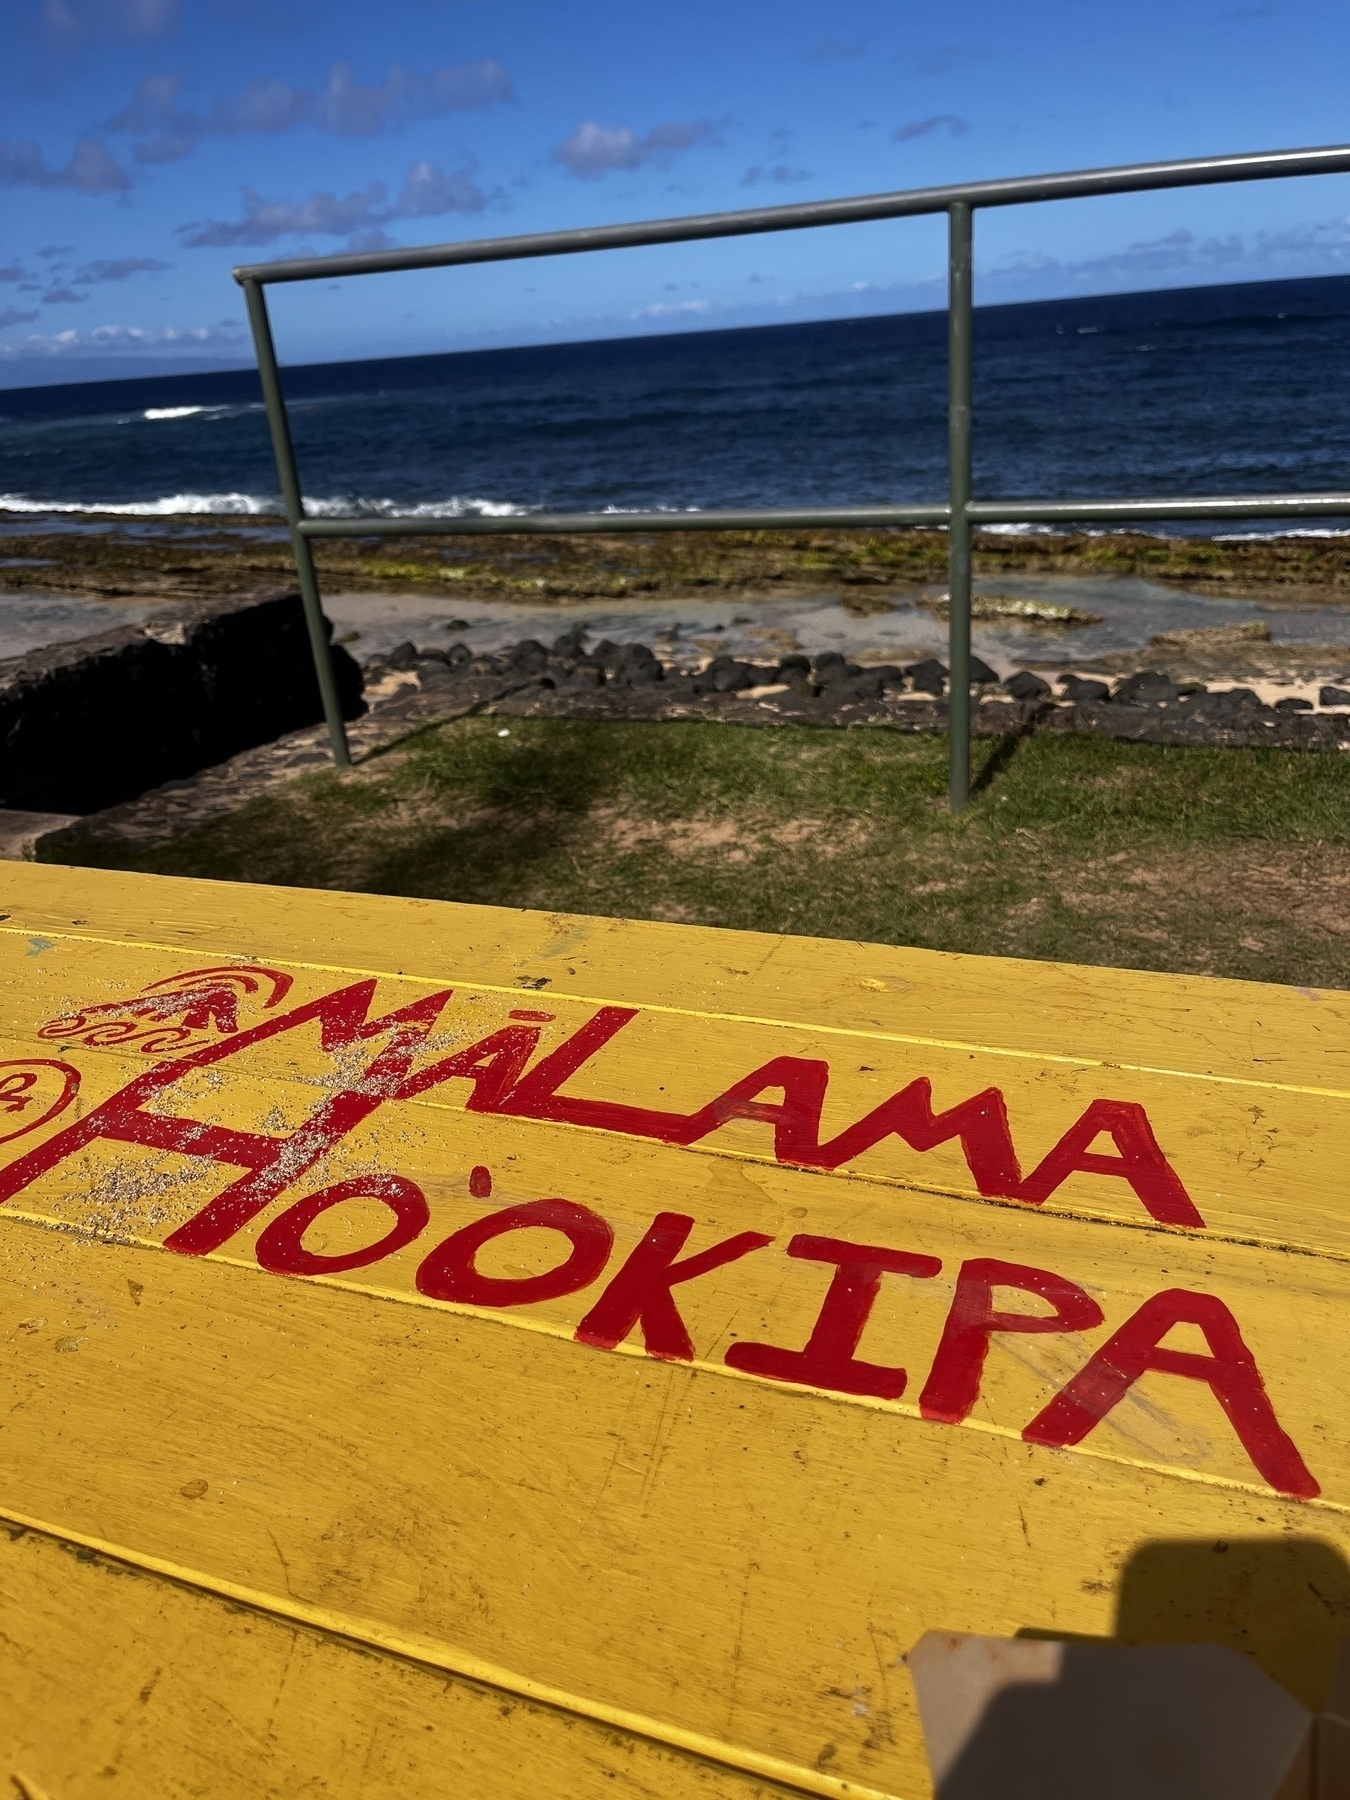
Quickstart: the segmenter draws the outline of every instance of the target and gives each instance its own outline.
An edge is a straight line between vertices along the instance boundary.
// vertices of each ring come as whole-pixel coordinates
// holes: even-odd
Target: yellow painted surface
[[[0,1727],[0,1775],[49,1800],[101,1795],[636,1795],[875,1794],[918,1800],[929,1791],[904,1651],[928,1628],[1232,1641],[1314,1706],[1350,1624],[1350,1157],[1350,995],[418,902],[7,865],[0,877]],[[1133,1182],[1091,1163],[1120,1149],[1103,1136],[1042,1202],[977,1181],[958,1140],[923,1149],[890,1134],[832,1167],[778,1160],[768,1117],[734,1117],[687,1142],[649,1115],[691,1116],[765,1065],[826,1075],[821,1143],[924,1078],[936,1113],[997,1089],[1022,1183],[1097,1101],[1130,1108],[1192,1217],[1172,1224]],[[1176,1291],[1223,1310],[1288,1452],[1275,1481],[1197,1366],[1216,1353],[1195,1324],[1173,1325],[1161,1353],[1189,1352],[1191,1374],[1149,1367],[1070,1448],[1025,1441],[1021,1433],[1126,1321]],[[446,1298],[426,1272],[443,1240],[494,1213],[547,1200],[580,1208],[613,1243],[576,1290],[508,1305],[509,1287]],[[1043,1333],[994,1329],[965,1422],[920,1416],[963,1266],[991,1259],[1070,1285],[1101,1323]],[[736,1367],[747,1342],[800,1352],[816,1326],[835,1265],[787,1251],[799,1234],[930,1259],[879,1277],[854,1358],[909,1376],[896,1398]],[[765,1241],[668,1291],[690,1353],[649,1354],[642,1321],[610,1348],[575,1334],[662,1213],[686,1220],[685,1258],[746,1232]],[[275,1197],[201,1256],[164,1248],[262,1152],[282,1140]],[[537,1224],[484,1242],[471,1269],[504,1284],[556,1269],[571,1246]],[[604,1009],[630,1013],[557,1089],[551,1118],[524,1100],[542,1062]],[[262,1028],[369,978],[367,1034]],[[470,1045],[517,1046],[516,1083],[485,1103],[465,1073],[418,1080]],[[334,1273],[276,1273],[288,1210],[340,1182],[357,1193],[290,1232],[292,1251],[358,1262]],[[395,1222],[385,1193],[425,1220],[402,1249],[359,1264]],[[379,1089],[363,1116],[306,1151],[315,1118]],[[999,1284],[999,1313],[1045,1314],[1048,1300]],[[781,1110],[782,1079],[750,1097]]]

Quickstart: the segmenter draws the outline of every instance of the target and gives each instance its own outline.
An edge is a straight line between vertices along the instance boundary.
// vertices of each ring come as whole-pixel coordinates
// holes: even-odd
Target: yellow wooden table
[[[928,1627],[1235,1642],[1313,1706],[1350,1622],[1349,995],[624,922],[13,865],[0,875],[0,1778],[31,1797],[572,1796],[924,1795],[928,1786],[905,1652]]]

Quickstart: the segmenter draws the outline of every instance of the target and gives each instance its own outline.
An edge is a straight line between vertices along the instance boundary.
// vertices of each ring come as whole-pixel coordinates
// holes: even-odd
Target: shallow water
[[[134,602],[108,602],[46,594],[17,592],[0,595],[0,659],[12,658],[49,645],[76,641],[123,625],[137,623],[163,607],[163,602],[156,605]]]
[[[651,643],[665,662],[692,667],[721,651],[764,663],[795,651],[815,654],[832,649],[864,662],[909,662],[929,655],[946,656],[946,619],[910,601],[862,617],[850,612],[835,592],[747,600],[687,599],[620,604],[611,601],[536,605],[435,594],[337,594],[324,596],[337,636],[360,662],[385,653],[406,639],[425,649],[462,641],[476,651],[491,651],[530,636],[547,644],[577,624],[594,640]],[[1345,645],[1350,665],[1350,606],[1273,605],[1200,596],[1135,577],[1007,576],[976,583],[977,592],[1039,599],[1097,616],[1100,622],[1081,626],[1039,626],[1017,621],[975,621],[972,636],[974,651],[1002,675],[1020,667],[1047,667],[1129,650],[1144,651],[1155,633],[1261,620],[1269,625],[1275,643]],[[0,595],[0,660],[49,644],[69,642],[146,618],[166,603],[106,601],[23,592]]]
[[[721,650],[748,660],[766,661],[797,650],[812,654],[832,649],[865,662],[906,662],[946,652],[946,620],[916,604],[901,603],[888,612],[852,615],[835,593],[754,600],[671,600],[619,606],[612,602],[530,606],[506,602],[467,603],[463,596],[331,595],[324,599],[338,635],[360,661],[385,652],[404,639],[430,649],[461,640],[476,651],[491,651],[526,637],[548,643],[576,624],[592,638],[653,644],[662,660],[688,667]],[[977,592],[1030,596],[1099,616],[1100,623],[1081,626],[1038,626],[1015,621],[976,621],[971,638],[975,652],[999,671],[1087,660],[1120,650],[1144,650],[1155,633],[1263,620],[1276,642],[1345,645],[1350,659],[1350,607],[1271,605],[1199,596],[1134,577],[1009,576],[977,584]]]

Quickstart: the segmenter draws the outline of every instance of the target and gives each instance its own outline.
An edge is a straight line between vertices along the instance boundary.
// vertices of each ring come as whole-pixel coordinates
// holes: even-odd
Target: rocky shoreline
[[[901,731],[942,732],[948,727],[947,670],[937,657],[906,665],[861,666],[834,652],[755,664],[722,654],[694,672],[662,663],[649,645],[602,640],[588,647],[584,634],[574,628],[547,646],[535,639],[522,640],[494,656],[473,655],[463,643],[427,651],[406,643],[364,665],[367,697],[376,705],[406,689],[454,710],[521,716],[666,721],[703,718],[744,725],[878,726]],[[972,726],[979,737],[1038,729],[1161,744],[1324,750],[1350,747],[1350,687],[1325,682],[1316,703],[1295,696],[1268,703],[1247,686],[1211,687],[1200,681],[1177,681],[1157,669],[1135,670],[1111,682],[1065,672],[1052,683],[1025,668],[1000,681],[992,668],[972,658]]]
[[[864,604],[871,593],[900,597],[946,579],[946,534],[941,530],[913,528],[875,531],[675,532],[565,535],[502,534],[321,541],[315,547],[321,582],[327,591],[432,592],[472,600],[573,601],[785,594],[834,588]],[[39,592],[97,599],[164,602],[220,596],[246,585],[294,581],[294,568],[281,522],[183,518],[127,522],[90,517],[73,530],[18,518],[0,533],[0,592]],[[1131,575],[1178,585],[1203,596],[1306,603],[1350,601],[1350,540],[1336,537],[1216,538],[1105,532],[976,533],[974,547],[975,573],[989,578],[1004,575]]]
[[[576,627],[549,642],[521,639],[493,654],[474,654],[465,643],[422,650],[408,640],[361,668],[365,711],[347,727],[357,766],[421,731],[467,716],[656,722],[700,721],[755,728],[796,725],[943,734],[948,726],[948,671],[936,656],[907,664],[861,665],[834,651],[754,662],[723,653],[692,667],[663,662],[651,645],[590,639]],[[1017,669],[1004,678],[977,658],[972,660],[972,731],[978,738],[1023,737],[1032,732],[1064,733],[1159,745],[1323,751],[1350,749],[1350,669],[1322,682],[1315,701],[1296,695],[1268,702],[1247,685],[1216,686],[1157,668],[1132,669],[1109,680],[1071,671]],[[0,813],[0,854],[79,862],[82,846],[142,848],[173,841],[300,776],[332,767],[325,730],[311,725],[118,804],[77,818]]]

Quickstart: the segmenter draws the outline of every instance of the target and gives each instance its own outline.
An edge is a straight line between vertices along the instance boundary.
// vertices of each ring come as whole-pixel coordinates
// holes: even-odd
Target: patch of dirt
[[[1160,941],[1183,942],[1220,911],[1232,941],[1250,950],[1271,948],[1260,934],[1286,933],[1290,929],[1340,939],[1350,936],[1350,849],[1326,846],[1298,847],[1278,861],[1270,845],[1256,843],[1213,850],[1189,845],[1183,857],[1161,848],[1105,858],[1063,875],[1059,891],[1064,903],[1075,910],[1107,916],[1128,914],[1131,933]]]
[[[832,857],[862,848],[868,835],[858,822],[816,818],[777,820],[767,817],[697,815],[677,820],[657,820],[639,817],[616,805],[594,806],[587,814],[588,835],[601,836],[620,852],[658,847],[677,857],[695,857],[717,851],[725,862],[742,863],[774,847],[799,848],[808,844],[815,856]]]

